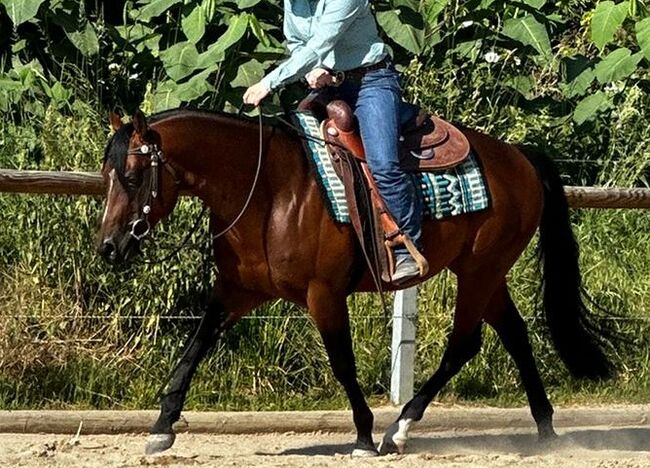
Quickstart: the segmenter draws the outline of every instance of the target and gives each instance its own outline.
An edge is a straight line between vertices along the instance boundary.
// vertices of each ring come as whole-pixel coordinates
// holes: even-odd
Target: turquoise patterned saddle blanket
[[[428,218],[439,219],[483,210],[488,208],[490,200],[485,181],[475,156],[472,152],[465,162],[453,168],[439,171],[413,174],[423,206],[423,217]],[[310,113],[293,113],[294,122],[298,124],[309,137],[304,140],[306,151],[332,218],[338,223],[351,223],[343,184],[335,171],[326,148],[320,141],[320,122]]]

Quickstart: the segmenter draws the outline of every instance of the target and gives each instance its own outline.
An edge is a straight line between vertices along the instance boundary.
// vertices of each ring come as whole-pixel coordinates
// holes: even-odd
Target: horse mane
[[[153,114],[147,118],[148,122],[152,124],[170,118],[195,116],[213,118],[220,120],[232,122],[233,120],[242,124],[253,125],[257,128],[259,124],[258,117],[250,117],[246,115],[235,114],[218,110],[207,110],[195,108],[187,106],[163,111]],[[279,125],[278,121],[274,121],[272,117],[263,117],[263,125],[275,127]]]
[[[253,126],[257,128],[259,124],[258,118],[234,114],[222,111],[214,110],[205,110],[188,107],[180,107],[178,108],[162,111],[151,115],[147,117],[147,123],[154,124],[172,118],[194,117],[210,118],[224,122],[237,122],[247,126]],[[123,176],[129,144],[134,128],[133,123],[128,123],[123,125],[111,136],[106,145],[104,152],[103,163],[109,162],[113,168],[115,168],[118,176]],[[263,119],[264,126],[278,127],[278,122],[269,121],[268,117]]]

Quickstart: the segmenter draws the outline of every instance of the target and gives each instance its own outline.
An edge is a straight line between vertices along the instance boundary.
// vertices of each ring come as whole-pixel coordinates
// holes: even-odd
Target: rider
[[[337,97],[344,100],[352,107],[357,118],[368,164],[384,202],[400,227],[418,247],[421,235],[421,209],[413,180],[401,168],[399,162],[399,135],[404,109],[413,110],[404,106],[401,97],[400,78],[392,63],[388,48],[380,38],[368,0],[284,0],[284,31],[291,56],[256,84],[248,88],[244,96],[244,103],[258,105],[268,95],[281,86],[305,77],[310,87],[314,89],[340,84],[336,91]],[[396,264],[392,282],[402,283],[419,275],[418,265],[403,245],[395,248]],[[335,83],[334,72],[347,72],[343,83]]]

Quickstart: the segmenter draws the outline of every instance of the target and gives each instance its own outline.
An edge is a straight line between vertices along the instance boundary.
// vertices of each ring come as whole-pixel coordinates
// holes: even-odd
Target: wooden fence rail
[[[0,192],[43,194],[92,195],[103,194],[105,189],[102,178],[99,173],[81,172],[65,172],[31,171],[0,169]],[[640,188],[617,188],[579,187],[567,186],[565,189],[570,205],[575,208],[650,208],[650,189]]]

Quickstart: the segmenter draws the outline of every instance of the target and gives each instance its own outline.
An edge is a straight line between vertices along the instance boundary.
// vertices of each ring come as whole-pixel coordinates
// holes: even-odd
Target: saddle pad
[[[433,172],[412,173],[422,205],[424,218],[439,219],[483,210],[489,207],[489,194],[475,154],[471,153],[465,162],[450,169]],[[314,171],[331,216],[337,223],[351,223],[343,184],[334,169],[327,150],[321,138],[319,121],[309,112],[297,112],[292,114],[293,120],[304,132],[307,136],[303,141],[307,156]]]

